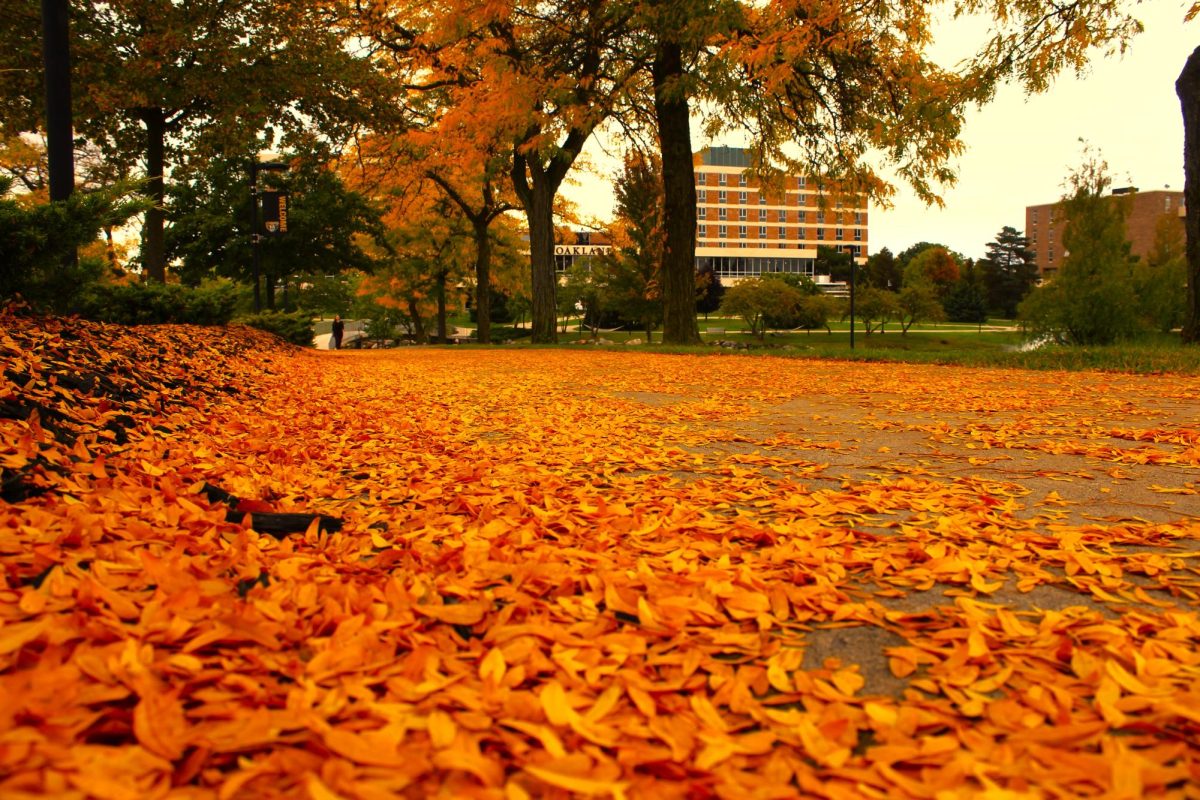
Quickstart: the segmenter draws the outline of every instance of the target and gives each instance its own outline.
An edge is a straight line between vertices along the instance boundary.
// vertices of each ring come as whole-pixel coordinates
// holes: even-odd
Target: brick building
[[[1184,209],[1183,191],[1159,190],[1140,192],[1134,187],[1113,190],[1111,200],[1129,203],[1126,224],[1127,237],[1134,255],[1145,257],[1153,247],[1156,225],[1165,214],[1178,219],[1182,229]],[[1062,242],[1062,222],[1057,203],[1026,206],[1025,232],[1036,255],[1036,262],[1043,278],[1052,276],[1059,269],[1066,254]]]
[[[833,203],[823,209],[818,206],[818,196],[805,176],[787,176],[782,190],[764,190],[749,172],[749,150],[720,146],[707,148],[694,154],[697,206],[697,269],[710,264],[726,283],[771,272],[801,273],[813,277],[818,245],[829,245],[853,254],[859,263],[865,263],[868,243],[867,208]]]

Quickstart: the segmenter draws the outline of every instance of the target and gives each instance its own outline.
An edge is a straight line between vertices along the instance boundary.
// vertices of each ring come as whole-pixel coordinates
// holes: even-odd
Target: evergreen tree
[[[897,289],[901,284],[901,278],[902,270],[896,258],[888,248],[885,247],[868,257],[865,267],[859,275],[863,285],[884,289]]]
[[[981,263],[988,305],[1009,318],[1015,318],[1018,304],[1036,284],[1038,273],[1034,252],[1030,247],[1028,238],[1014,228],[1005,225],[995,239],[986,246],[987,256]]]
[[[952,286],[943,303],[947,318],[954,322],[964,322],[981,324],[988,320],[988,305],[983,276],[982,262],[976,263],[969,261],[963,270],[959,280]]]

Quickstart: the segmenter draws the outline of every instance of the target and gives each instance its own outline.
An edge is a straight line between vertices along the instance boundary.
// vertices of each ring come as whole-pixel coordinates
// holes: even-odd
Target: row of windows
[[[719,204],[729,204],[729,192],[725,190],[717,190],[715,197],[711,197],[706,189],[699,189],[697,193],[697,204],[705,204],[715,200]],[[796,196],[795,206],[815,206],[816,202],[810,203],[808,194],[801,193]],[[738,191],[736,203],[740,205],[752,205],[749,200],[749,195],[747,191]],[[768,199],[766,194],[759,192],[757,196],[757,204],[761,206],[768,205]],[[861,212],[856,212],[855,217],[861,217]],[[777,202],[772,205],[783,205]],[[841,209],[842,204],[836,206]],[[817,213],[824,214],[822,210]],[[838,211],[839,216],[843,213]]]
[[[767,209],[758,209],[754,217],[759,221],[770,221],[787,222],[790,213],[793,221],[802,223],[807,222],[808,212],[801,210],[790,212],[784,209],[771,210]],[[832,215],[834,223],[840,225],[849,223],[860,226],[864,224],[864,215],[857,212],[851,216],[840,212]],[[718,206],[715,210],[715,219],[720,220],[729,219],[728,208]],[[750,209],[743,207],[737,209],[737,219],[745,221],[751,218]],[[707,219],[713,216],[711,207],[698,209],[698,215],[700,219]],[[822,211],[817,211],[814,220],[818,223],[825,223],[829,215]]]
[[[793,228],[777,227],[774,238],[781,240],[789,238],[798,239],[806,238],[821,241],[826,239],[826,228],[821,227],[804,229],[799,227]],[[709,227],[706,223],[702,223],[697,226],[697,236],[701,239],[709,238]],[[833,234],[833,241],[843,241],[847,239],[844,228],[835,228]],[[740,224],[737,228],[737,238],[743,239],[748,238],[749,226]],[[717,225],[716,230],[717,238],[728,238],[728,225]],[[758,226],[758,239],[766,239],[771,238],[769,233],[770,229],[766,226]],[[863,229],[852,229],[852,237],[853,241],[863,241]],[[802,234],[806,230],[810,233],[807,237]]]
[[[713,182],[708,178],[715,174],[716,178],[716,185],[721,186],[725,186],[729,185],[729,181],[730,173],[720,172],[716,173],[712,173],[697,171],[695,173],[696,183],[699,187]],[[737,185],[743,187],[748,186],[748,175],[744,172],[737,173]],[[795,187],[803,191],[807,186],[807,180],[805,176],[799,176],[795,178]]]

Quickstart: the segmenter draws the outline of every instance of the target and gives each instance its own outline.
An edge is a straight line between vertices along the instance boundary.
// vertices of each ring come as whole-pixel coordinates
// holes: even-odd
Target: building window
[[[727,186],[727,175],[724,173],[718,173],[718,186]]]
[[[747,193],[746,191],[739,191],[739,204],[745,204],[748,202]]]
[[[840,227],[835,229],[835,238],[838,242],[844,240],[844,229]]]
[[[759,231],[759,238],[764,239],[768,238],[767,227],[765,226],[760,226]]]
[[[824,240],[825,236],[825,232],[824,228],[816,228],[816,236],[817,240]]]
[[[703,203],[707,202],[707,194],[706,190],[702,189],[697,191],[697,200],[699,203]]]
[[[1048,250],[1048,257],[1047,259],[1050,264],[1054,261],[1054,251],[1052,248]]]
[[[738,208],[738,216],[739,220],[746,220],[748,215],[748,211],[745,207]]]
[[[1171,199],[1168,195],[1165,199],[1165,212],[1170,212],[1171,208]]]
[[[798,195],[797,201],[797,205],[802,207],[808,205],[808,198],[806,194],[802,193]]]
[[[806,222],[807,216],[806,211],[800,210],[797,214],[798,221],[802,223]]]
[[[759,209],[758,214],[758,219],[761,221],[765,221],[767,218],[767,211],[763,209]]]
[[[767,197],[766,197],[765,193],[760,190],[758,194],[758,201],[760,205],[765,205],[767,201]]]
[[[802,189],[806,188],[806,176],[798,176],[798,189]]]
[[[747,225],[739,225],[739,238],[743,239],[747,238]]]
[[[862,241],[862,229],[854,229],[854,241]]]
[[[718,220],[727,220],[727,209],[724,207],[718,207]]]
[[[699,224],[698,229],[698,238],[707,238],[707,224]]]
[[[724,190],[718,190],[718,203],[727,203],[727,192]]]
[[[786,239],[787,228],[783,227],[778,227],[778,239],[782,240]]]
[[[816,214],[816,221],[819,223],[825,223],[825,214],[824,210],[819,210]]]
[[[744,172],[739,174],[739,181],[738,186],[747,186],[748,182],[747,180],[747,176]]]
[[[835,214],[835,221],[837,225],[842,225],[844,221],[843,215],[840,211]]]
[[[854,225],[863,225],[862,219],[862,215],[859,211],[854,214]]]
[[[727,225],[719,225],[718,230],[718,236],[723,239],[727,237]]]

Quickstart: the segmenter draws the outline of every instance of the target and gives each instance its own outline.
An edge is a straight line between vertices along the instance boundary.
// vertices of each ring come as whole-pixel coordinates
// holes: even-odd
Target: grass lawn
[[[634,340],[641,349],[669,353],[728,353],[806,358],[824,358],[1005,367],[1044,370],[1101,370],[1140,373],[1200,374],[1200,348],[1182,347],[1178,335],[1148,334],[1134,341],[1105,346],[1071,347],[1052,345],[1025,352],[1018,349],[1027,339],[1011,320],[993,319],[983,325],[948,323],[914,325],[906,334],[901,334],[898,326],[889,326],[885,332],[868,335],[856,327],[854,347],[850,346],[849,324],[843,321],[831,324],[832,332],[770,331],[762,340],[748,333],[744,320],[711,316],[697,319],[704,345],[687,347],[661,345],[662,330],[655,330],[652,343],[647,346],[645,331],[603,330],[598,335],[599,345],[624,345]],[[578,320],[572,320],[559,330],[559,346],[575,346],[593,341],[593,333],[581,328]],[[493,338],[497,343],[512,341],[511,346],[531,346],[524,331],[505,325],[493,325]],[[718,347],[716,342],[730,342],[743,347]]]

